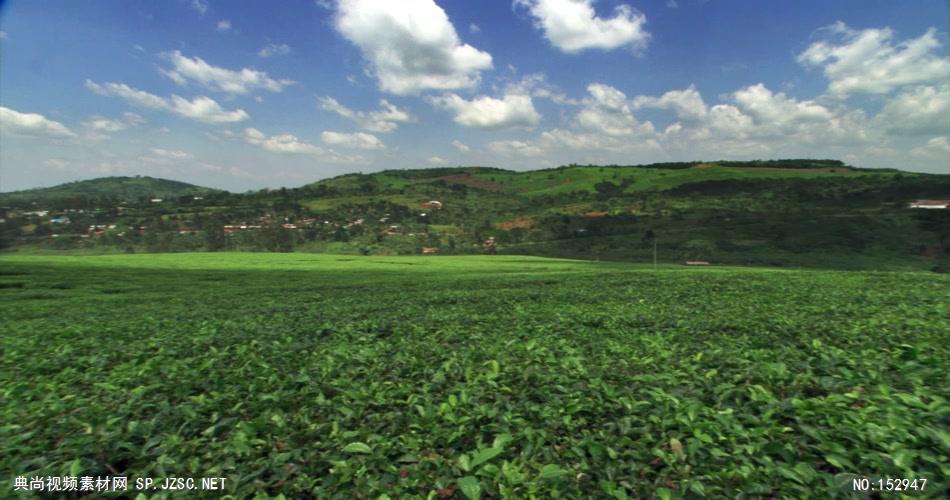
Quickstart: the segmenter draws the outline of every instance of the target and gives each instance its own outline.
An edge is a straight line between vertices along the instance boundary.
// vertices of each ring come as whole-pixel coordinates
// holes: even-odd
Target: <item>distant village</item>
[[[0,225],[5,229],[6,245],[30,245],[41,248],[60,249],[94,248],[98,246],[118,246],[130,251],[246,250],[288,251],[300,245],[316,242],[347,242],[360,237],[369,245],[395,239],[402,244],[388,245],[403,254],[416,253],[429,255],[458,250],[459,242],[451,234],[443,235],[431,229],[444,207],[442,200],[421,201],[415,211],[403,206],[390,204],[368,209],[336,209],[320,214],[304,209],[258,211],[254,216],[249,209],[229,209],[218,212],[212,207],[202,206],[205,197],[193,196],[190,201],[199,205],[200,209],[187,209],[181,206],[181,199],[168,200],[157,197],[150,197],[137,203],[120,202],[111,207],[54,209],[36,206],[28,209],[0,208]],[[494,236],[486,235],[468,243],[466,250],[481,249],[486,253],[496,253],[497,241]]]

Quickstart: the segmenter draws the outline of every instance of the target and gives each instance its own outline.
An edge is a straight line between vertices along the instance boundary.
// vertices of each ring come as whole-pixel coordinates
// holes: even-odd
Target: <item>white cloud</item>
[[[673,9],[674,9],[678,8],[678,4],[676,0],[668,0],[666,4],[667,7]]]
[[[207,12],[208,8],[208,4],[207,0],[192,0],[190,4],[191,8],[203,16]]]
[[[827,35],[826,39],[813,43],[796,58],[802,64],[809,67],[821,68],[830,82],[829,91],[832,96],[842,97],[855,93],[885,94],[903,85],[947,81],[950,77],[950,57],[942,57],[935,52],[941,47],[933,27],[919,37],[898,43],[893,42],[894,34],[891,28],[854,30],[840,21],[822,30],[822,34]]]
[[[4,31],[0,31],[0,40],[4,40],[8,38],[8,36],[6,32]]]
[[[452,141],[451,145],[457,150],[461,152],[466,152],[470,151],[471,148],[467,145],[463,143],[460,140],[456,139]]]
[[[492,68],[492,55],[462,42],[445,12],[432,0],[401,0],[397,2],[366,0],[339,0],[335,28],[347,39],[358,46],[369,65],[369,70],[377,79],[382,91],[400,95],[415,94],[429,89],[446,90],[475,87],[480,81],[480,71]]]
[[[593,6],[594,0],[514,0],[514,6],[527,8],[535,20],[536,27],[542,30],[550,43],[563,52],[573,54],[589,49],[611,50],[626,45],[640,49],[645,46],[650,36],[644,27],[646,17],[626,4],[617,5],[611,18],[598,17]]]
[[[506,94],[501,99],[485,96],[481,96],[471,100],[466,100],[456,94],[448,94],[438,97],[431,97],[427,99],[431,104],[455,113],[454,121],[462,126],[485,129],[528,128],[534,127],[540,122],[541,116],[535,109],[530,95],[518,94]]]
[[[82,124],[87,128],[94,131],[108,133],[116,132],[124,130],[128,128],[128,125],[119,120],[111,119],[99,116],[94,116]]]
[[[225,19],[218,21],[218,22],[216,26],[216,31],[221,32],[226,32],[232,29],[232,26],[230,21]]]
[[[538,145],[532,143],[514,140],[506,140],[504,141],[494,141],[487,144],[488,149],[494,153],[506,156],[521,156],[530,157],[539,156],[544,153]]]
[[[262,48],[258,52],[258,56],[266,58],[277,55],[278,56],[290,54],[291,50],[290,46],[284,43],[278,44],[271,43]]]
[[[280,92],[287,86],[294,84],[293,80],[286,79],[276,80],[270,77],[267,73],[249,68],[243,68],[239,70],[232,70],[211,65],[200,58],[189,58],[176,51],[163,54],[163,57],[170,61],[173,67],[161,72],[180,85],[185,85],[189,82],[193,82],[211,90],[225,92],[231,94],[246,94],[254,90],[259,89],[274,92]]]
[[[932,156],[945,159],[950,157],[950,136],[943,136],[930,138],[925,146],[915,148],[910,152],[916,156]]]
[[[240,122],[249,119],[249,115],[242,109],[227,111],[221,108],[219,104],[211,98],[203,96],[194,97],[191,101],[173,94],[171,98],[171,111],[184,117],[207,123],[229,123]]]
[[[312,154],[319,155],[325,152],[322,148],[301,141],[295,136],[291,134],[285,134],[267,137],[265,134],[254,128],[246,128],[244,132],[244,141],[250,144],[259,146],[268,151],[281,153],[300,154]]]
[[[520,81],[510,83],[506,87],[505,94],[518,94],[527,95],[534,97],[548,99],[558,104],[565,104],[576,105],[580,102],[569,98],[555,86],[547,82],[546,74],[541,73],[534,73],[523,76]]]
[[[184,160],[193,158],[193,155],[184,151],[178,150],[168,150],[160,148],[151,148],[150,152],[158,157],[176,161]]]
[[[242,109],[226,111],[214,100],[205,96],[199,96],[189,100],[173,94],[170,98],[164,98],[118,83],[108,83],[100,84],[87,80],[86,87],[98,95],[119,97],[136,106],[167,111],[174,113],[187,118],[207,123],[228,123],[244,121],[251,117]]]
[[[745,112],[754,118],[757,122],[765,124],[784,124],[794,122],[825,122],[832,117],[832,113],[826,108],[812,101],[799,101],[789,98],[783,93],[773,93],[761,83],[738,90],[734,94],[735,100]]]
[[[448,163],[448,161],[438,156],[433,156],[427,159],[428,163],[436,165],[444,165]]]
[[[147,92],[132,88],[125,84],[115,83],[109,83],[99,84],[86,79],[85,87],[97,95],[119,97],[136,106],[153,109],[166,109],[168,105],[167,101],[163,98]]]
[[[679,90],[672,90],[665,93],[661,97],[638,96],[634,99],[634,106],[639,109],[644,107],[664,109],[672,109],[680,119],[696,121],[703,118],[707,112],[707,108],[700,94],[696,89],[694,85],[690,85],[687,89]]]
[[[317,157],[321,160],[336,163],[349,163],[364,162],[363,158],[357,155],[342,155],[332,150],[328,150],[302,141],[293,134],[284,134],[273,136],[268,136],[254,128],[246,128],[242,137],[245,142],[262,148],[267,151],[285,154],[292,154],[311,155]]]
[[[600,133],[578,132],[562,129],[554,129],[542,133],[540,143],[547,149],[552,149],[558,147],[565,147],[572,150],[580,151],[626,153],[650,152],[661,151],[661,147],[655,138],[646,136],[613,136]]]
[[[896,134],[919,135],[917,134],[930,135],[944,133],[950,133],[950,85],[944,85],[939,87],[931,86],[923,86],[909,89],[900,93],[886,103],[880,113],[874,118],[878,125],[889,132]]]
[[[146,123],[146,120],[140,115],[136,113],[130,112],[124,112],[122,115],[122,120],[127,124],[131,126],[135,126],[140,125]]]
[[[77,135],[61,123],[47,118],[40,114],[34,113],[22,113],[6,107],[0,106],[0,128],[3,132],[15,135],[56,138],[73,138]]]
[[[331,97],[319,97],[319,102],[322,109],[333,112],[358,124],[362,129],[380,133],[388,133],[397,129],[400,123],[412,122],[413,118],[408,111],[401,109],[384,99],[379,100],[380,109],[368,112],[360,111],[355,111],[343,105]]]
[[[597,83],[591,83],[587,88],[590,96],[582,101],[584,106],[576,117],[577,124],[585,129],[613,136],[626,136],[638,133],[653,133],[653,125],[649,122],[641,124],[635,119],[630,108],[625,94],[617,89],[608,85]]]
[[[470,23],[469,26],[469,32],[472,34],[477,34],[481,32],[481,31],[480,27],[476,24],[474,23]]]
[[[108,138],[107,134],[122,131],[134,126],[145,123],[145,119],[136,113],[126,112],[119,118],[115,119],[111,119],[96,115],[91,116],[87,121],[83,122],[83,126],[87,129],[87,138],[96,140]]]
[[[380,150],[385,149],[385,146],[378,138],[371,134],[361,132],[353,133],[343,133],[331,131],[324,131],[321,135],[321,139],[325,144],[341,146],[345,148],[371,150]]]

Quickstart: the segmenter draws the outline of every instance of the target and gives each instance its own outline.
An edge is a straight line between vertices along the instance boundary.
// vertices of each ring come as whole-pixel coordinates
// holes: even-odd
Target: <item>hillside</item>
[[[77,203],[87,200],[135,201],[145,198],[172,198],[207,194],[216,191],[212,189],[172,180],[142,176],[129,177],[125,176],[115,176],[78,181],[45,188],[40,188],[4,193],[0,193],[0,206],[27,206],[31,204],[66,203]]]
[[[349,174],[294,188],[240,194],[209,192],[199,200],[189,197],[152,203],[142,197],[117,211],[114,203],[101,203],[93,215],[70,212],[70,225],[54,225],[38,217],[7,220],[4,235],[6,244],[28,252],[64,249],[92,252],[125,251],[261,250],[388,255],[421,253],[464,254],[485,252],[484,242],[493,237],[499,253],[605,260],[653,262],[680,262],[692,259],[729,264],[857,269],[947,269],[950,244],[950,210],[923,210],[907,208],[914,199],[950,198],[950,176],[855,168],[833,160],[778,160],[754,162],[692,162],[628,166],[570,166],[523,172],[484,167],[388,170],[370,174]],[[184,192],[198,188],[185,184],[149,179],[184,188]],[[90,225],[103,225],[103,229],[90,238]],[[75,183],[55,188],[79,193]],[[86,182],[108,186],[110,178]]]

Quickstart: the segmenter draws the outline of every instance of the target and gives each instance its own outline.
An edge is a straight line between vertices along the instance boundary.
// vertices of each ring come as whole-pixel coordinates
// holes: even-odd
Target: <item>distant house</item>
[[[935,209],[947,209],[950,205],[950,199],[938,199],[936,200],[918,200],[910,203],[908,207],[912,208]]]
[[[444,206],[443,205],[440,201],[434,200],[430,200],[432,201],[425,202],[421,204],[423,206],[429,208],[440,209]]]
[[[439,251],[439,249],[435,247],[422,247],[422,253],[423,255],[430,254],[437,254]]]
[[[708,261],[692,260],[688,261],[684,263],[689,266],[707,266],[711,264]]]
[[[161,198],[152,198],[150,201],[153,203],[160,203],[164,200]]]
[[[57,216],[59,217],[54,217],[50,219],[50,222],[56,224],[66,224],[70,223],[70,219],[68,217],[64,216]]]
[[[484,251],[485,251],[489,254],[494,255],[497,250],[497,243],[494,237],[489,237],[488,239],[483,241],[482,247]]]

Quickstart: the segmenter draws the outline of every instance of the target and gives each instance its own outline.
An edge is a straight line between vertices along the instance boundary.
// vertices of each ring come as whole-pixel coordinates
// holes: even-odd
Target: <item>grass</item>
[[[285,497],[649,497],[716,496],[837,497],[849,495],[851,477],[927,478],[926,497],[950,495],[950,317],[947,302],[948,277],[935,274],[661,267],[524,257],[378,257],[233,253],[86,256],[82,257],[6,256],[0,259],[0,351],[0,477],[62,475],[229,477],[227,492],[236,496]]]

